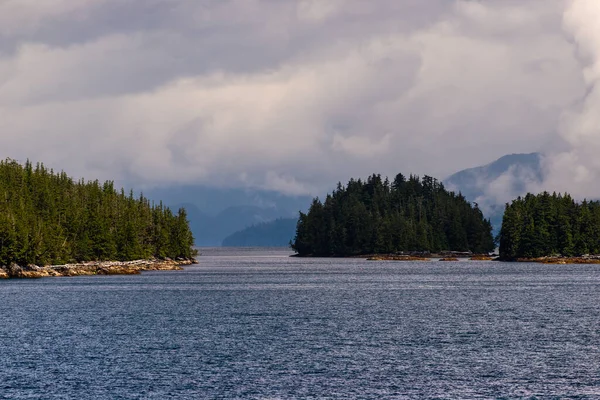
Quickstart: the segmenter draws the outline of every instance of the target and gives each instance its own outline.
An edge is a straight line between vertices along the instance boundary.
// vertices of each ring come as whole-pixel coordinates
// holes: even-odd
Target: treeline
[[[227,247],[287,247],[293,237],[297,223],[297,218],[280,218],[275,220],[254,225],[234,233],[225,238],[222,242],[222,246]]]
[[[600,254],[600,201],[584,201],[580,203],[575,202],[570,195],[544,192],[538,195],[528,194],[523,198],[518,198],[506,206],[499,238],[501,259],[512,260],[519,258],[532,258],[553,255],[574,256],[586,254]]]
[[[109,260],[119,260],[123,261],[156,257],[189,258],[193,256],[193,240],[185,210],[181,208],[176,215],[161,203],[155,205],[143,196],[135,198],[132,191],[127,196],[123,190],[117,191],[110,180],[102,184],[97,181],[87,182],[83,180],[75,181],[63,172],[57,173],[38,164],[34,167],[29,161],[22,165],[10,159],[0,162],[0,266],[15,263],[20,265],[35,264],[39,265],[58,264],[76,261]]]
[[[421,178],[412,175],[407,179],[399,173],[392,183],[378,175],[372,175],[365,181],[351,179],[345,187],[338,183],[337,189],[327,196],[324,202],[314,199],[308,213],[300,213],[292,248],[301,256],[346,256],[375,253],[390,253],[404,251],[427,251],[436,252],[445,250],[470,251],[477,253],[490,252],[495,248],[490,221],[485,219],[476,205],[472,206],[462,195],[446,191],[441,183],[429,176]]]

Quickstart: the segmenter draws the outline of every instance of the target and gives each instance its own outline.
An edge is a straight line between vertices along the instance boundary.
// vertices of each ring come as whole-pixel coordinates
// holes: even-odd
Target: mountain
[[[271,191],[252,189],[219,188],[197,185],[182,185],[147,190],[144,195],[152,199],[162,199],[166,205],[175,210],[181,207],[186,208],[191,230],[194,236],[196,245],[201,247],[214,246],[221,246],[223,239],[230,235],[247,227],[275,220],[279,218],[288,219],[297,217],[299,211],[306,211],[312,199],[308,196],[290,196]]]
[[[263,224],[278,219],[288,220],[298,217],[298,211],[306,212],[312,201],[312,197],[283,195],[277,192],[256,189],[222,188],[199,185],[179,185],[152,189],[144,191],[144,196],[151,199],[163,199],[164,204],[175,210],[182,206],[186,208],[191,227],[197,246],[220,246],[225,238],[247,228],[261,226],[259,230],[254,229],[228,240],[238,240],[245,235],[253,235],[260,231],[267,237],[273,238],[280,229],[279,223],[272,224]],[[527,192],[526,187],[532,184],[539,183],[543,180],[543,172],[541,166],[541,155],[537,153],[506,155],[489,164],[460,171],[443,180],[444,186],[449,190],[460,192],[471,202],[476,202],[486,217],[490,218],[496,233],[500,226],[505,203]],[[288,242],[287,232],[279,243]]]
[[[227,247],[287,247],[295,235],[297,220],[296,218],[280,218],[273,221],[253,225],[226,237],[222,242],[222,246]]]
[[[450,190],[462,193],[468,201],[477,203],[486,217],[490,218],[496,234],[501,225],[505,204],[515,198],[526,193],[531,185],[539,184],[545,179],[541,163],[542,154],[538,153],[529,153],[527,154],[512,154],[504,156],[493,162],[486,165],[463,170],[456,173],[443,180],[444,186]]]
[[[224,239],[229,236],[245,228],[265,223],[293,215],[297,215],[299,211],[293,212],[284,212],[276,208],[264,208],[249,205],[243,206],[228,207],[217,214],[213,216],[206,214],[195,205],[188,203],[183,203],[173,208],[185,207],[187,211],[191,229],[197,246],[208,247],[221,246]]]

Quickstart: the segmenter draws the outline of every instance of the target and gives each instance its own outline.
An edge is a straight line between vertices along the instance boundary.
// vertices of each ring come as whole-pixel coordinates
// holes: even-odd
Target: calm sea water
[[[550,266],[486,262],[428,263],[369,262],[356,259],[289,259],[287,251],[227,250],[207,249],[200,258],[201,264],[179,272],[148,272],[138,276],[109,276],[0,281],[0,399],[44,398],[267,399],[506,398],[562,397],[600,398],[600,266]]]

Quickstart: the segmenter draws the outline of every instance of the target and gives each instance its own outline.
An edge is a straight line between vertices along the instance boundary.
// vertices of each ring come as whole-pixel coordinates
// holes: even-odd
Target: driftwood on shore
[[[125,275],[138,274],[142,271],[155,270],[181,270],[183,265],[188,265],[197,263],[196,259],[150,259],[148,260],[140,260],[120,262],[118,261],[96,261],[62,265],[40,266],[33,265],[21,266],[14,264],[7,266],[0,266],[0,279],[13,278],[34,278],[89,275]]]

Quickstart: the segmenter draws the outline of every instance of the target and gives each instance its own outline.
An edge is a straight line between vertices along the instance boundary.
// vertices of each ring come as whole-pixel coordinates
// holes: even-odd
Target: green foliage
[[[376,253],[389,253],[401,251],[430,251],[434,252],[446,250],[467,251],[482,253],[493,251],[494,247],[490,221],[484,218],[477,205],[473,206],[461,195],[446,191],[441,183],[428,175],[422,178],[411,176],[407,179],[399,173],[392,183],[378,175],[373,175],[365,181],[351,179],[345,187],[340,184],[323,202],[315,198],[307,214],[300,213],[295,238],[291,246],[299,255],[330,256],[345,256]]]
[[[500,258],[507,260],[513,260],[519,258],[532,258],[550,255],[574,256],[590,253],[596,254],[600,253],[600,202],[592,202],[584,201],[578,205],[568,194],[551,194],[545,192],[537,195],[528,194],[523,198],[519,197],[506,207],[499,237],[500,243]]]
[[[107,260],[131,260],[155,257],[188,258],[193,256],[193,238],[190,232],[186,215],[183,209],[175,216],[161,204],[155,206],[142,195],[137,200],[131,192],[128,196],[122,191],[117,193],[111,181],[100,184],[97,180],[92,182],[74,181],[63,172],[55,173],[39,164],[34,167],[28,160],[24,166],[10,159],[0,162],[0,265],[7,265],[14,262],[21,265],[34,264],[59,264],[76,261]]]

